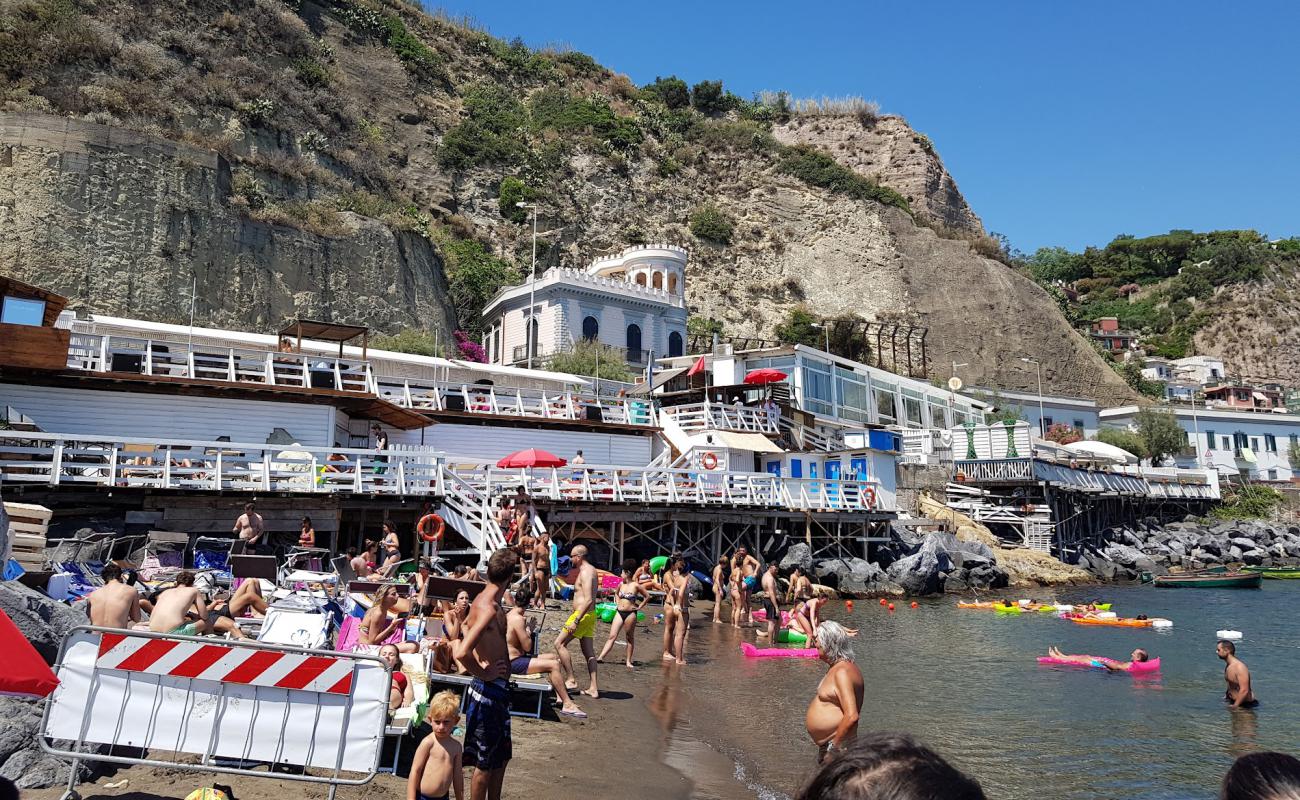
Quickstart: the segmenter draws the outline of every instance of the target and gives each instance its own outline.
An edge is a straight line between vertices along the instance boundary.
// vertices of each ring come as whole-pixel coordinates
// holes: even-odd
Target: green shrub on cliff
[[[519,223],[525,222],[528,217],[527,209],[520,207],[517,203],[530,201],[534,194],[522,180],[514,176],[506,176],[501,182],[498,192],[498,206],[501,216],[512,222]]]
[[[433,236],[444,261],[444,269],[448,282],[448,291],[460,327],[475,337],[482,332],[480,314],[487,302],[501,287],[518,283],[522,280],[521,272],[512,264],[493,255],[478,241],[458,238],[440,230]]]
[[[705,204],[694,209],[689,218],[689,228],[692,234],[702,240],[723,245],[729,245],[734,234],[735,225],[731,218],[722,211],[712,204]]]
[[[871,200],[885,205],[897,207],[910,214],[911,210],[908,201],[894,190],[880,185],[842,165],[830,155],[805,145],[783,147],[778,165],[779,169],[811,185],[859,199]]]

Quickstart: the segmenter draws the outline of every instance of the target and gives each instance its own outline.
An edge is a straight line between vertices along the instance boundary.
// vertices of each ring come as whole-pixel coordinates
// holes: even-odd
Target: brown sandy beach
[[[696,742],[672,736],[672,731],[683,723],[682,680],[691,681],[693,668],[661,664],[662,627],[644,624],[637,629],[637,669],[629,670],[621,663],[622,647],[618,647],[600,670],[602,698],[576,697],[589,716],[584,722],[561,718],[548,710],[542,720],[513,719],[514,757],[507,771],[504,796],[543,799],[582,796],[639,797],[652,793],[668,800],[702,797],[728,799],[754,796],[733,778],[734,765],[727,758]],[[136,766],[112,769],[94,782],[77,787],[83,799],[148,800],[182,798],[197,788],[217,783],[231,786],[238,800],[282,800],[287,797],[326,796],[327,787],[317,784]],[[337,797],[343,799],[406,796],[406,778],[382,773],[367,785],[340,787]],[[63,794],[63,787],[24,791],[24,800],[57,800]],[[701,613],[691,623],[697,634],[712,623]],[[110,790],[104,786],[125,779],[130,783]],[[548,631],[542,641],[552,641],[557,631]],[[585,682],[585,672],[578,666],[580,683]],[[406,759],[412,746],[408,742],[403,753]],[[607,629],[602,626],[596,635],[602,638]],[[582,660],[574,645],[575,662]]]

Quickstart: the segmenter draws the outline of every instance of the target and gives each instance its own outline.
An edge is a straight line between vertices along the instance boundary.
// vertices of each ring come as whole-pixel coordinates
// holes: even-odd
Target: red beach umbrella
[[[503,468],[561,467],[567,464],[567,460],[544,450],[531,448],[510,454],[497,462],[496,467]]]
[[[778,370],[769,368],[754,369],[745,375],[744,384],[760,385],[778,382],[788,378],[787,374]]]
[[[49,695],[58,685],[58,680],[44,660],[25,638],[14,623],[4,612],[0,610],[0,652],[5,653],[5,666],[0,671],[0,695],[8,695],[43,698]]]

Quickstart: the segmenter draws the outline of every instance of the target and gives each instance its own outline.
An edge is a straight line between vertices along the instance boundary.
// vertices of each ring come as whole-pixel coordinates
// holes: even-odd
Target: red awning
[[[744,384],[758,385],[767,384],[781,381],[787,378],[787,374],[778,370],[769,368],[754,369],[745,375]]]
[[[496,466],[500,468],[562,467],[568,464],[566,460],[547,451],[532,448],[510,454],[497,462]]]
[[[14,623],[4,612],[0,610],[0,652],[4,653],[5,666],[0,672],[0,695],[12,695],[43,698],[49,695],[58,685],[58,680],[44,660],[25,638]]]

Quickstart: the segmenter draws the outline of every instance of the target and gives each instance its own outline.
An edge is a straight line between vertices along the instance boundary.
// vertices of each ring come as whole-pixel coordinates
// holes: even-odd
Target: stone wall
[[[384,331],[409,326],[438,329],[447,341],[454,321],[440,258],[430,242],[414,232],[394,230],[374,219],[343,213],[347,234],[333,237],[251,219],[230,203],[231,167],[215,152],[119,128],[34,113],[0,113],[0,272],[70,296],[73,308],[178,323],[189,320],[191,280],[197,280],[199,322],[266,332],[295,317],[365,324]]]

